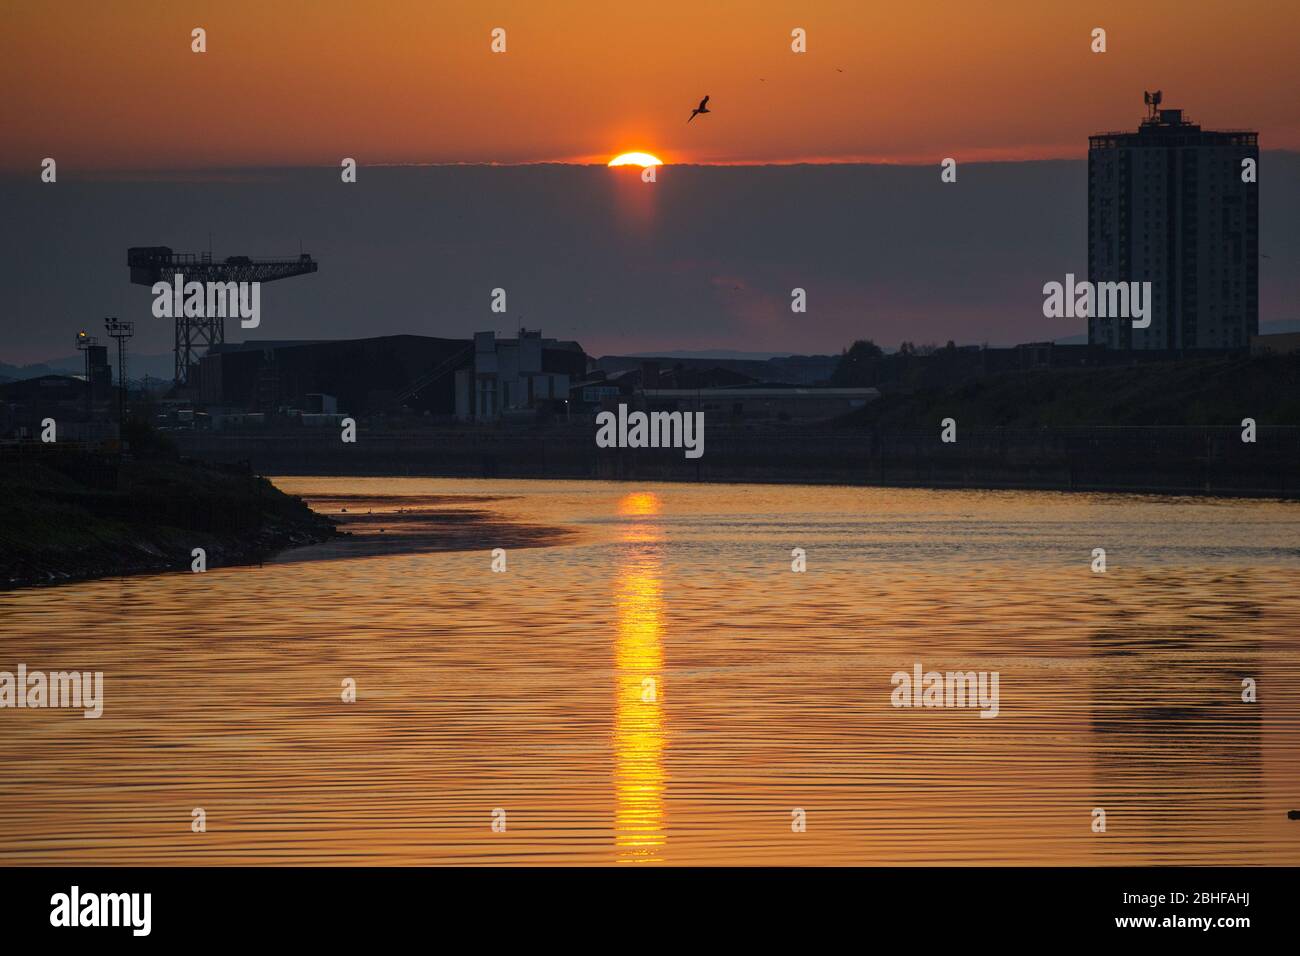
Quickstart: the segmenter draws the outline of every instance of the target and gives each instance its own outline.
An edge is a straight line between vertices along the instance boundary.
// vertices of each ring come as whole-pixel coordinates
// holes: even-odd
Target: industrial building
[[[57,439],[64,442],[104,440],[118,437],[118,424],[107,420],[113,399],[113,390],[109,382],[110,371],[105,358],[102,364],[91,364],[92,379],[89,385],[82,376],[48,375],[0,384],[0,439],[38,440],[42,430],[42,421],[48,417],[57,421]]]
[[[409,335],[398,335],[350,340],[318,341],[255,341],[214,345],[199,363],[199,397],[204,405],[271,414],[290,408],[305,413],[336,412],[356,415],[394,411],[404,406],[418,412],[450,414],[453,406],[452,374],[456,366],[471,360],[469,341]]]
[[[568,399],[568,381],[583,375],[588,358],[577,343],[543,339],[539,332],[522,332],[519,339],[498,339],[491,332],[478,334],[474,340],[399,335],[347,340],[311,341],[253,341],[215,344],[200,361],[196,376],[202,405],[225,411],[224,428],[254,422],[241,414],[283,415],[288,412],[306,422],[313,416],[384,414],[406,411],[448,418],[469,405],[468,376],[474,374],[476,406],[463,420],[493,420],[507,410],[544,410],[548,403]]]
[[[565,411],[568,405],[570,382],[582,379],[586,373],[588,358],[577,343],[542,338],[540,330],[520,329],[516,339],[497,339],[494,332],[478,332],[474,337],[471,363],[455,372],[455,413],[458,420],[485,422],[507,417],[525,417]]]
[[[1090,136],[1088,169],[1088,241],[1090,282],[1150,282],[1153,301],[1149,327],[1136,329],[1126,317],[1089,317],[1088,342],[1112,349],[1134,350],[1247,349],[1258,328],[1258,194],[1253,172],[1259,161],[1258,133],[1249,131],[1210,131],[1191,122],[1181,110],[1161,108],[1161,93],[1147,94],[1149,113],[1136,132],[1111,132]]]

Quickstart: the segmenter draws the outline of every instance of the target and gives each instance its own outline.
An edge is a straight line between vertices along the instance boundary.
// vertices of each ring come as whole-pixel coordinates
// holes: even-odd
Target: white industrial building
[[[540,409],[568,399],[570,379],[568,373],[543,371],[543,341],[540,330],[521,329],[516,339],[497,339],[493,331],[475,333],[472,367],[457,370],[455,374],[455,411],[458,421],[490,421],[514,415],[521,417],[534,414]],[[547,346],[556,345],[550,340],[545,340]]]

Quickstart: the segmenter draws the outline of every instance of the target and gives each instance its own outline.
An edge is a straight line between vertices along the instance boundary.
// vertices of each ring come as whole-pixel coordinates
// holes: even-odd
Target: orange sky
[[[43,156],[56,157],[61,178],[83,171],[332,164],[349,155],[360,163],[600,161],[625,150],[646,149],[671,162],[900,161],[1082,156],[1089,132],[1134,127],[1142,113],[1142,90],[1158,87],[1205,126],[1260,129],[1263,147],[1300,149],[1299,5],[1292,0],[1205,2],[1201,0],[1001,0],[918,2],[727,0],[582,0],[454,3],[335,0],[224,0],[212,3],[0,2],[0,169],[37,171]],[[1108,53],[1091,54],[1089,32],[1098,25],[1108,29]],[[190,29],[206,27],[209,53],[190,53]],[[489,52],[490,30],[507,29],[508,53]],[[790,52],[790,29],[807,29],[808,53]],[[686,125],[691,108],[707,93],[714,112]]]

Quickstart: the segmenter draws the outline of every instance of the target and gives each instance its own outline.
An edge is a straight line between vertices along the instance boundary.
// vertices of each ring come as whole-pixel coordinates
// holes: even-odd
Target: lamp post
[[[116,339],[118,347],[119,422],[119,427],[124,427],[124,409],[126,389],[125,364],[125,341],[134,335],[134,323],[129,321],[124,322],[115,317],[105,318],[105,325],[108,335]]]
[[[85,353],[86,415],[87,422],[92,418],[92,386],[90,362],[91,358],[89,349],[98,343],[96,337],[88,335],[86,331],[82,330],[77,333],[76,340],[76,348]]]

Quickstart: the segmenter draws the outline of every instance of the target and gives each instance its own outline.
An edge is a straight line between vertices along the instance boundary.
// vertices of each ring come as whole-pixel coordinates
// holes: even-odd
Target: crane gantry
[[[244,256],[232,256],[222,260],[213,260],[211,254],[175,253],[169,246],[132,247],[127,250],[131,284],[152,286],[160,281],[170,283],[179,275],[184,283],[262,283],[316,272],[319,266],[308,254],[286,259],[254,259]],[[183,315],[179,309],[175,317],[175,385],[187,385],[202,351],[224,342],[224,317],[217,315]]]

